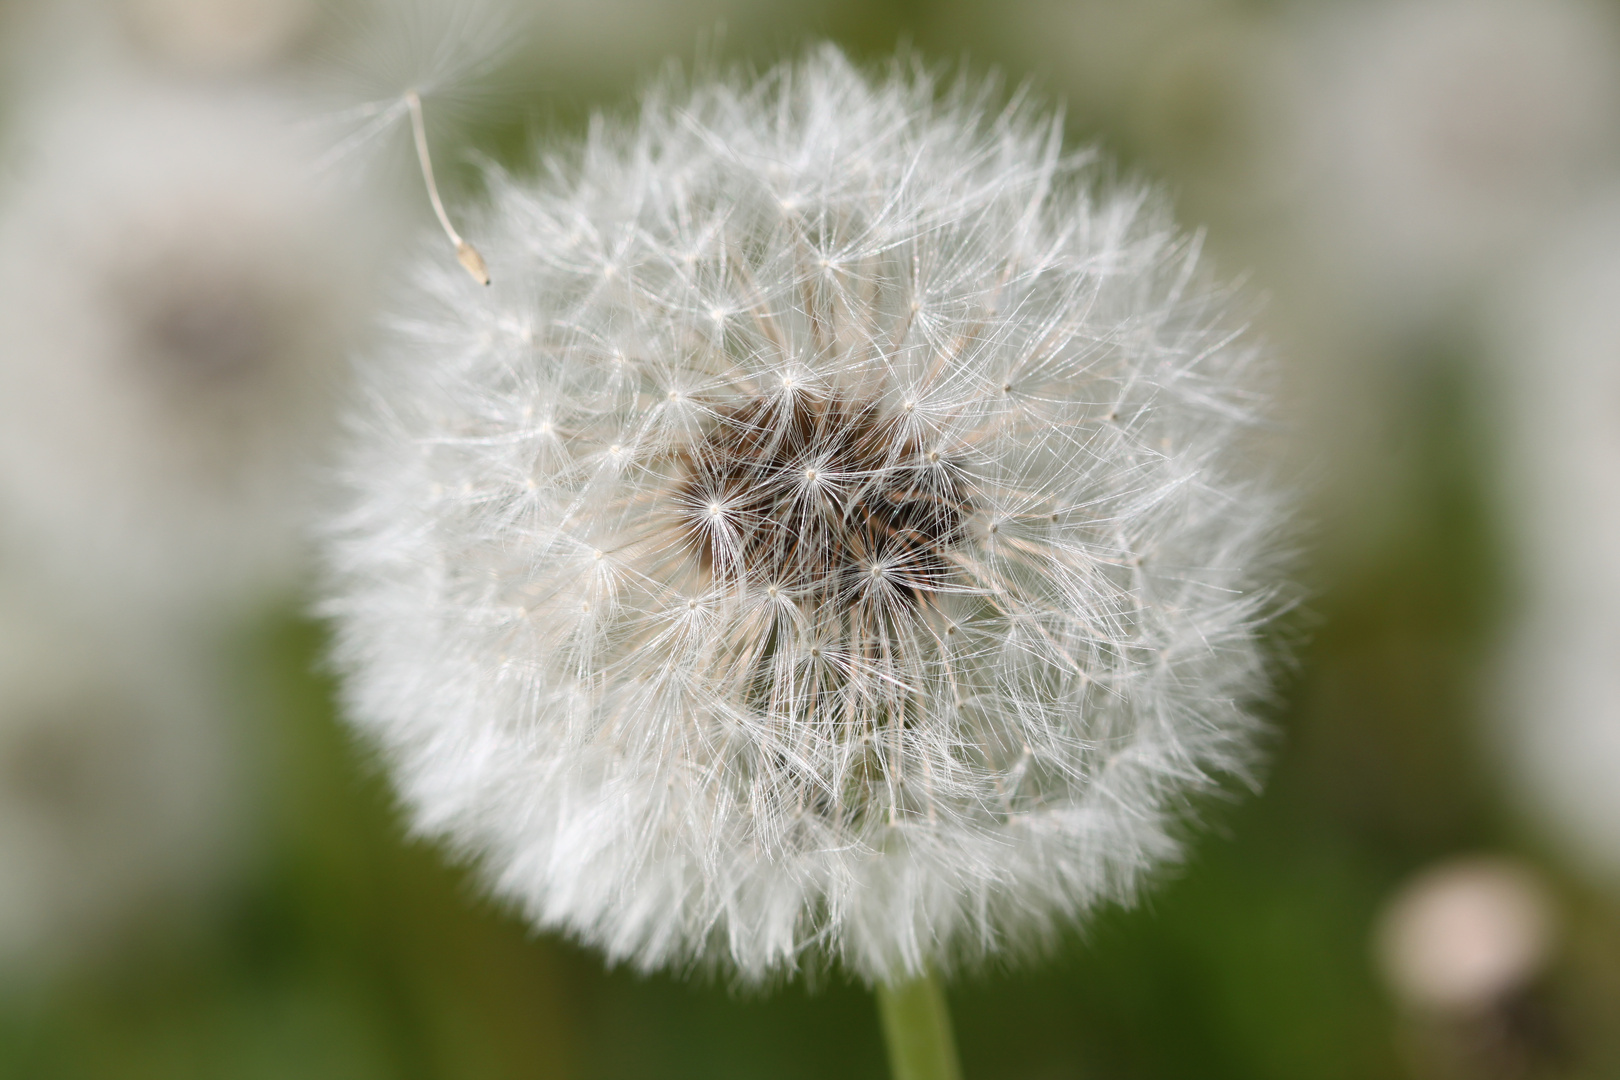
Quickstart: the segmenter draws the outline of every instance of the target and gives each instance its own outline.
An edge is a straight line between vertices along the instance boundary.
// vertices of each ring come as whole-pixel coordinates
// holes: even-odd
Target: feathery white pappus
[[[487,255],[495,285],[481,289],[437,245],[425,249],[417,290],[401,304],[392,344],[367,361],[345,469],[349,503],[329,529],[330,601],[351,716],[384,749],[416,828],[477,859],[499,897],[637,967],[713,966],[749,983],[832,958],[868,980],[892,980],[930,965],[1037,947],[1095,903],[1129,896],[1147,869],[1175,854],[1173,830],[1186,796],[1246,769],[1255,722],[1246,706],[1266,683],[1257,631],[1274,607],[1280,501],[1238,446],[1255,422],[1247,376],[1257,354],[1151,194],[1131,185],[1098,189],[1089,157],[1064,154],[1057,120],[965,79],[939,95],[930,75],[902,64],[869,78],[829,46],[756,79],[665,81],[626,123],[599,121],[573,153],[543,160],[537,181],[494,178],[490,209],[468,231]]]

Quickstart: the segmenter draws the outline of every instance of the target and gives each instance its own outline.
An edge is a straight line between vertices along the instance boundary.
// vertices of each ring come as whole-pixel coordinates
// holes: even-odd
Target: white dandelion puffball
[[[183,70],[215,75],[259,71],[286,57],[301,39],[311,34],[319,12],[312,0],[119,0],[117,13],[128,28],[127,32],[159,58]]]
[[[1419,1009],[1456,1013],[1483,1010],[1530,982],[1545,966],[1553,950],[1556,922],[1555,906],[1541,877],[1530,867],[1510,858],[1478,856],[1452,860],[1427,869],[1402,887],[1382,912],[1375,936],[1377,958],[1387,985],[1403,1003]]]
[[[0,517],[23,558],[74,585],[101,611],[115,606],[211,608],[287,587],[303,567],[302,529],[355,323],[364,322],[375,246],[367,214],[322,189],[288,134],[290,120],[274,100],[178,91],[135,80],[95,83],[35,104],[12,148],[15,167],[0,208]]]
[[[1299,86],[1302,151],[1314,175],[1299,189],[1307,196],[1305,245],[1336,252],[1334,269],[1352,279],[1342,286],[1369,293],[1364,310],[1374,316],[1451,302],[1503,266],[1563,207],[1612,169],[1620,92],[1620,44],[1611,10],[1590,0],[1384,0],[1371,4],[1336,5],[1312,12],[1304,38],[1310,78]]]
[[[1251,699],[1265,684],[1257,628],[1269,611],[1278,501],[1237,449],[1254,422],[1244,378],[1256,355],[1194,266],[1197,251],[1144,191],[1128,186],[1099,193],[1088,158],[1064,155],[1058,123],[964,81],[944,95],[914,69],[870,80],[830,47],[762,77],[653,90],[631,122],[599,122],[571,156],[543,159],[542,180],[495,180],[491,209],[471,230],[496,280],[486,291],[433,248],[389,346],[364,367],[364,400],[345,467],[352,498],[329,543],[340,658],[353,717],[385,750],[419,832],[448,838],[540,926],[563,929],[637,966],[712,965],[750,983],[829,957],[870,980],[890,980],[932,964],[1039,946],[1082,910],[1132,891],[1144,872],[1169,856],[1183,798],[1250,762]]]
[[[1620,701],[1620,568],[1615,559],[1615,539],[1620,528],[1620,361],[1620,195],[1618,190],[1600,204],[1580,209],[1500,295],[1492,425],[1499,438],[1501,520],[1514,557],[1519,606],[1492,668],[1489,696],[1498,709],[1495,735],[1500,765],[1525,810],[1580,866],[1611,887],[1620,885]]]

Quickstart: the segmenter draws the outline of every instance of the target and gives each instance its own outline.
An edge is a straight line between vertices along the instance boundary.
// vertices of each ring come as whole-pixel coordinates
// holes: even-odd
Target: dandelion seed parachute
[[[1174,826],[1187,797],[1250,763],[1251,701],[1265,683],[1257,630],[1270,610],[1279,501],[1239,450],[1254,422],[1247,376],[1256,354],[1196,267],[1197,248],[1138,187],[1098,188],[1090,158],[1064,155],[1057,121],[964,80],[939,96],[928,74],[901,66],[869,79],[830,47],[754,80],[664,83],[625,124],[600,121],[573,154],[545,159],[535,182],[494,177],[490,209],[469,232],[488,256],[496,285],[484,291],[431,248],[392,337],[365,365],[345,472],[350,501],[328,532],[332,614],[351,715],[385,752],[419,832],[449,839],[540,926],[564,929],[637,966],[712,965],[748,983],[832,958],[866,979],[889,981],[934,964],[1036,948],[1097,902],[1129,896],[1147,870],[1175,854]]]

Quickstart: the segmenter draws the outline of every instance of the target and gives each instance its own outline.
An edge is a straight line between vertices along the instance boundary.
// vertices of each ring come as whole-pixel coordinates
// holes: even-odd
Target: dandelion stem
[[[898,984],[879,984],[876,995],[890,1061],[892,1080],[962,1080],[946,998],[938,977],[932,971]]]
[[[476,249],[460,235],[450,222],[436,184],[427,142],[421,100],[416,90],[410,90],[403,96],[410,112],[412,129],[417,153],[433,209],[444,231],[455,247],[458,259],[471,276],[481,284],[488,285],[490,280],[484,261]]]

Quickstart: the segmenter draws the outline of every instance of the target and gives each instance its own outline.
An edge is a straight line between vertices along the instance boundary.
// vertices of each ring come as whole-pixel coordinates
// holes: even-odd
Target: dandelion
[[[114,5],[130,36],[157,58],[180,70],[213,75],[241,74],[263,70],[286,58],[313,30],[319,9],[309,0],[122,0]]]
[[[1063,152],[1059,121],[965,79],[945,91],[911,67],[870,79],[827,48],[762,77],[655,88],[628,123],[598,122],[574,152],[542,159],[540,180],[492,179],[492,206],[469,226],[495,281],[481,288],[434,245],[386,346],[367,363],[345,471],[350,501],[329,533],[333,615],[352,717],[386,752],[418,832],[448,839],[540,927],[562,929],[639,968],[707,966],[751,984],[831,960],[869,981],[894,987],[952,962],[1037,950],[1087,908],[1130,895],[1149,869],[1171,857],[1184,800],[1250,764],[1251,700],[1264,684],[1257,630],[1270,609],[1278,501],[1238,448],[1255,424],[1247,376],[1257,354],[1197,267],[1198,243],[1179,234],[1151,194],[1131,185],[1100,189],[1091,157]]]
[[[1620,342],[1620,314],[1614,302],[1620,279],[1620,192],[1577,209],[1501,289],[1496,298],[1490,387],[1501,528],[1514,562],[1515,602],[1484,688],[1497,713],[1492,734],[1502,773],[1526,814],[1567,857],[1610,890],[1620,885],[1620,695],[1620,570],[1614,556],[1615,529],[1620,526]]]
[[[1388,0],[1318,13],[1304,23],[1302,71],[1313,75],[1294,92],[1302,104],[1298,137],[1310,182],[1301,186],[1308,246],[1337,252],[1330,289],[1364,296],[1360,319],[1422,319],[1470,297],[1546,227],[1553,213],[1585,189],[1613,150],[1620,41],[1610,10],[1588,0]]]
[[[1454,860],[1428,869],[1402,888],[1390,902],[1380,921],[1376,943],[1379,962],[1389,986],[1405,1004],[1420,1010],[1464,1013],[1486,1009],[1517,991],[1542,971],[1552,950],[1553,905],[1536,871],[1504,857],[1476,857]]]
[[[204,96],[135,79],[95,80],[31,103],[16,138],[23,149],[0,219],[0,500],[9,540],[27,560],[94,607],[208,611],[286,588],[304,568],[301,524],[312,500],[315,450],[325,440],[346,351],[367,308],[379,246],[365,214],[318,187],[289,132],[288,116],[276,99],[253,94]]]
[[[1423,1076],[1534,1076],[1567,1056],[1564,1016],[1546,985],[1557,953],[1559,912],[1547,883],[1534,867],[1501,855],[1455,858],[1425,869],[1401,887],[1387,903],[1376,925],[1376,959],[1389,989],[1401,1008],[1400,1030],[1402,1049]]]

